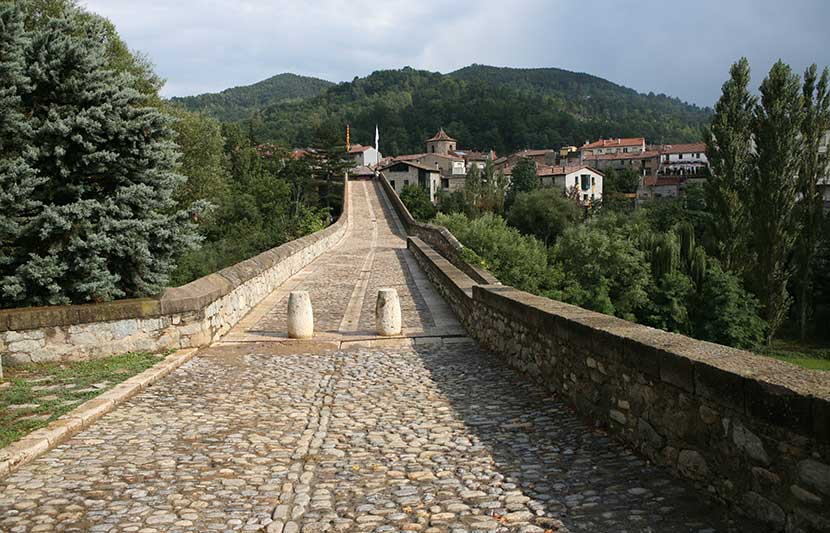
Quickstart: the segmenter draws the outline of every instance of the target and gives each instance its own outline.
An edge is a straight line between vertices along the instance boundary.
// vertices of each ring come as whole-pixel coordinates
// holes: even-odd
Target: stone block
[[[677,467],[681,474],[693,480],[702,481],[708,478],[710,474],[706,460],[700,453],[694,450],[681,450],[678,456]]]
[[[740,423],[736,422],[733,426],[732,431],[732,440],[735,445],[755,461],[769,466],[770,461],[769,457],[762,443],[761,439]]]
[[[811,417],[812,399],[808,396],[796,393],[787,387],[771,383],[762,379],[748,379],[744,390],[747,413],[777,427],[792,429],[801,434],[809,435],[813,427],[813,421]]]
[[[754,492],[748,492],[743,495],[741,502],[743,509],[748,516],[765,523],[771,526],[771,531],[783,531],[786,520],[786,515],[780,506]]]
[[[801,483],[807,487],[815,490],[825,496],[830,496],[830,467],[826,464],[813,459],[806,459],[799,462],[797,467],[798,477]]]
[[[704,362],[694,365],[695,394],[710,401],[735,409],[741,413],[745,412],[745,395],[744,390],[747,378],[733,371],[719,367],[708,362]]]
[[[695,388],[694,371],[694,362],[686,357],[675,353],[668,349],[657,348],[655,351],[658,361],[659,371],[661,381],[671,384],[689,393],[694,393]]]

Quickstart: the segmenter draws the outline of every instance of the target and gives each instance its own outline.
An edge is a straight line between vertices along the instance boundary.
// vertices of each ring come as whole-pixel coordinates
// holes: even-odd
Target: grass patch
[[[29,433],[46,425],[79,405],[163,360],[170,352],[155,354],[144,352],[136,352],[87,361],[36,363],[6,367],[4,378],[0,385],[0,447],[5,446]]]
[[[830,346],[810,343],[803,343],[793,340],[785,340],[775,339],[770,347],[762,347],[756,350],[759,354],[771,357],[810,369],[819,370],[830,371]]]

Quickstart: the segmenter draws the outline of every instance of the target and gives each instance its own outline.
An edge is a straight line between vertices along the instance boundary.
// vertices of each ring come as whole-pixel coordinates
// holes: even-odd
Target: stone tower
[[[450,152],[456,150],[456,145],[457,141],[446,134],[442,127],[438,133],[426,141],[426,152],[431,153],[447,155]]]

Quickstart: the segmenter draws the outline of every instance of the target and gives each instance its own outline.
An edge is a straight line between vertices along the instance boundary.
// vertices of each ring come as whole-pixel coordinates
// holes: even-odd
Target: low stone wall
[[[478,283],[489,284],[497,284],[501,283],[493,275],[484,269],[468,263],[463,260],[461,254],[463,246],[450,231],[445,228],[417,221],[410,213],[385,176],[382,172],[378,178],[383,190],[404,226],[408,234],[415,236],[427,243]]]
[[[11,364],[29,362],[83,359],[133,351],[150,351],[203,346],[222,336],[268,294],[344,237],[349,223],[347,182],[344,186],[344,203],[341,218],[325,229],[264,252],[252,258],[182,286],[168,289],[158,298],[124,300],[100,304],[23,308],[0,311],[0,354],[4,362]]]
[[[480,285],[417,238],[409,238],[408,246],[430,279],[448,301],[471,335],[511,366],[567,400],[583,414],[656,463],[670,467],[676,475],[690,479],[703,494],[734,506],[737,511],[768,524],[770,531],[830,531],[830,375],[739,350],[643,326],[503,286]]]

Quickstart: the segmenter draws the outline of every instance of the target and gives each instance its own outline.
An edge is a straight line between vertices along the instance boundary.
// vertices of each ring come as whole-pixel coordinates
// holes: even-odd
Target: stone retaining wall
[[[689,479],[702,493],[733,506],[737,511],[767,523],[770,531],[830,531],[830,375],[739,350],[643,326],[503,286],[480,285],[417,237],[408,240],[408,247],[468,330],[483,346],[500,355],[506,363],[567,400],[580,412],[656,463],[670,467],[676,475]]]
[[[134,299],[95,304],[0,310],[0,357],[9,364],[29,362],[83,359],[133,351],[146,351],[203,346],[222,336],[261,300],[285,281],[343,238],[349,223],[348,189],[344,188],[344,202],[341,217],[327,228],[264,252],[252,258],[182,286],[168,289],[158,298]]]

